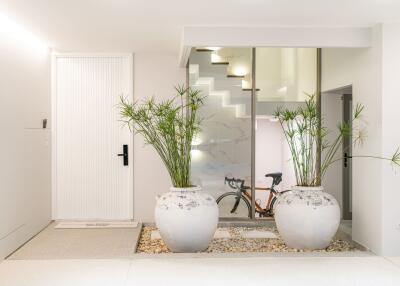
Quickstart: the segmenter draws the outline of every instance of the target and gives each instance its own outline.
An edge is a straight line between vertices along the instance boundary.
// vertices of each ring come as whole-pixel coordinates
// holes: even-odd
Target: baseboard
[[[60,221],[62,222],[58,222],[54,228],[59,229],[83,229],[104,228],[135,228],[138,226],[138,222],[134,221]]]

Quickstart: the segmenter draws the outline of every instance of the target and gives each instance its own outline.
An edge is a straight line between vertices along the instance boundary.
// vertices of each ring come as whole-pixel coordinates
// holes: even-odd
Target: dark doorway
[[[343,220],[352,220],[352,162],[351,158],[352,154],[352,137],[350,136],[343,139],[343,144],[342,148],[343,156],[342,180],[343,192]],[[352,111],[352,93],[342,94],[343,121],[347,122],[351,125]]]

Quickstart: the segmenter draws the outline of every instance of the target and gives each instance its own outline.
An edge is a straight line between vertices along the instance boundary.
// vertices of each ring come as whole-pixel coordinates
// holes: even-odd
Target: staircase
[[[189,69],[190,85],[194,88],[202,90],[204,95],[211,97],[215,104],[220,107],[234,110],[235,118],[250,118],[251,114],[251,74],[235,74],[229,73],[234,69],[227,58],[220,57],[215,57],[214,51],[209,49],[198,49],[191,53]],[[297,102],[267,101],[257,96],[256,109],[256,119],[272,119],[274,111],[280,106],[284,106],[297,107],[303,103]],[[248,71],[250,68],[250,60],[248,64],[243,64]],[[217,107],[210,104],[207,104],[208,108],[213,109]],[[256,91],[261,91],[257,87]]]
[[[250,174],[250,143],[251,121],[249,112],[251,93],[243,90],[242,85],[243,77],[231,76],[227,75],[228,62],[211,62],[211,51],[194,51],[190,57],[189,78],[191,87],[202,91],[205,98],[204,106],[200,110],[200,115],[203,119],[200,133],[194,141],[194,149],[192,165],[192,183],[201,185],[216,197],[230,189],[225,189],[224,180],[225,175],[245,177]]]
[[[226,85],[224,89],[216,89],[215,84],[216,80],[214,76],[204,76],[200,77],[200,71],[199,73],[200,65],[198,64],[190,64],[189,71],[191,87],[202,91],[203,95],[207,96],[206,102],[207,108],[207,114],[212,115],[211,111],[215,111],[215,108],[219,108],[221,107],[231,109],[235,111],[235,118],[247,118],[246,111],[246,104],[244,103],[234,102],[231,97],[232,92],[237,92],[235,86],[239,86],[239,82],[230,87]]]

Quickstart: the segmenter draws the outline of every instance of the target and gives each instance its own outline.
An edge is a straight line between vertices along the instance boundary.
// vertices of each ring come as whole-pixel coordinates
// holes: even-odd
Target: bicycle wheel
[[[238,197],[236,192],[228,192],[220,196],[216,201],[218,205],[219,209],[219,216],[222,218],[226,218],[237,217],[235,218],[244,217],[251,217],[251,206],[249,201],[242,194],[235,210],[235,205],[237,202],[237,197]]]

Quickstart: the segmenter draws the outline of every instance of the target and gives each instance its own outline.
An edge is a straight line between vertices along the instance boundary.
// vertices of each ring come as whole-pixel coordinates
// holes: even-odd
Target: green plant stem
[[[166,167],[171,178],[172,184],[176,187],[190,187],[191,148],[193,139],[200,128],[200,121],[197,111],[203,104],[204,97],[201,96],[199,91],[189,89],[179,86],[175,88],[177,94],[171,99],[157,103],[152,98],[148,99],[139,105],[137,102],[131,103],[122,98],[120,104],[120,112],[121,116],[130,129],[143,136],[145,143],[152,145],[157,152]],[[188,94],[187,102],[185,102],[185,95]]]

